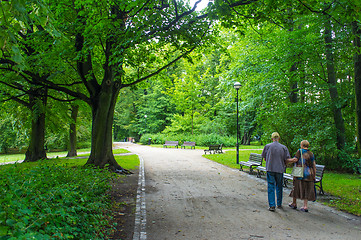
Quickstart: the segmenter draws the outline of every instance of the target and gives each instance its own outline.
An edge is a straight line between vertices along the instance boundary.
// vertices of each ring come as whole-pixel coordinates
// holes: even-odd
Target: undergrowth
[[[14,240],[25,239],[106,239],[108,232],[112,230],[109,217],[112,204],[108,195],[111,188],[110,182],[116,178],[116,174],[89,166],[84,167],[85,159],[54,159],[41,162],[0,166],[0,185],[1,189],[0,194],[0,239]],[[133,169],[138,161],[135,156],[122,156],[133,162],[125,166]],[[117,155],[116,159],[121,158]]]

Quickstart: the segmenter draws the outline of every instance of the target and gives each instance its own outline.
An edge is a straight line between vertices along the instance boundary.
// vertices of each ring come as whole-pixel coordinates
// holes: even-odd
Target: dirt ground
[[[266,239],[360,239],[361,231],[361,218],[356,216],[337,211],[318,202],[309,203],[310,212],[306,213],[292,209],[287,206],[292,199],[288,196],[290,189],[285,189],[283,199],[284,208],[272,212],[268,211],[267,192],[265,177],[260,179],[245,172],[241,172],[210,161],[202,157],[203,151],[198,150],[167,148],[156,148],[131,144],[120,144],[119,146],[139,155],[144,161],[145,174],[146,234],[146,239],[153,240],[194,239],[207,240]],[[118,223],[117,230],[110,239],[133,239],[136,198],[136,193],[138,185],[138,171],[116,183],[113,188],[112,196],[120,204],[115,208],[114,215],[115,219]],[[302,206],[301,200],[297,205]]]
[[[133,174],[129,175],[123,176],[116,181],[114,181],[112,186],[111,197],[115,203],[113,210],[113,223],[116,223],[116,229],[109,239],[115,239],[120,240],[132,239],[133,237],[135,218],[136,197],[138,184],[138,177],[139,173],[138,170],[132,170]]]

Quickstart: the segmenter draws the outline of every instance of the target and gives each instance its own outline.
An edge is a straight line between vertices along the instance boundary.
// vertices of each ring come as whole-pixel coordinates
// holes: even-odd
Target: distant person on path
[[[293,209],[297,209],[296,199],[300,199],[304,200],[304,205],[300,210],[304,212],[308,212],[308,201],[315,201],[316,199],[314,183],[316,174],[316,165],[313,153],[308,150],[310,143],[306,140],[302,140],[300,146],[302,147],[297,152],[295,156],[297,160],[296,166],[302,166],[301,158],[303,160],[304,170],[304,177],[302,178],[294,177],[293,182],[293,188],[289,196],[293,198],[293,202],[288,205]],[[302,153],[302,158],[300,157]]]
[[[289,151],[287,147],[279,143],[280,137],[279,133],[275,132],[270,136],[273,142],[265,146],[262,153],[262,157],[266,162],[267,179],[268,191],[268,195],[269,211],[275,211],[276,204],[275,199],[275,190],[277,197],[277,207],[282,209],[283,187],[283,175],[286,166],[286,162],[291,162],[292,160],[290,157]]]

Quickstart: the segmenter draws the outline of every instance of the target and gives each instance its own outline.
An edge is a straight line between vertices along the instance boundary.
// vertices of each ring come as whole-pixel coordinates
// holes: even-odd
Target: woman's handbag
[[[299,177],[303,178],[304,174],[304,170],[302,149],[300,149],[301,160],[302,166],[303,167],[297,167],[295,162],[295,164],[294,164],[291,175],[294,177]]]

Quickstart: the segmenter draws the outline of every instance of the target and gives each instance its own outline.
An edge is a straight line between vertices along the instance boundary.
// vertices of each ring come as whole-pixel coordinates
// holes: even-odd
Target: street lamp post
[[[238,91],[241,86],[242,85],[238,82],[237,82],[235,83],[234,84],[234,88],[236,89],[237,93],[236,101],[237,103],[237,136],[236,153],[236,163],[239,164],[239,122],[238,117],[239,113],[238,106]]]

